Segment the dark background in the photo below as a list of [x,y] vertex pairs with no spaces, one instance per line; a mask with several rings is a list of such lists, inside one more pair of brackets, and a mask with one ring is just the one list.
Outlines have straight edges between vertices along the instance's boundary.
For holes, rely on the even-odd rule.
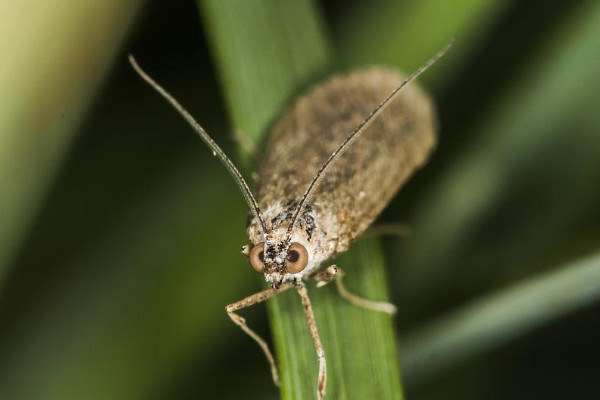
[[[138,81],[125,59],[129,52],[186,106],[230,155],[236,152],[217,76],[196,4],[191,1],[163,2],[149,1],[142,9],[67,152],[5,276],[0,294],[0,397],[8,399],[129,398],[277,398],[262,356],[226,317],[222,306],[260,287],[238,250],[244,242],[245,205],[228,175],[172,110]],[[441,141],[433,158],[384,213],[381,220],[406,222],[416,231],[413,239],[384,238],[393,299],[402,309],[396,320],[400,343],[410,348],[411,339],[435,322],[494,293],[574,267],[576,261],[598,253],[600,233],[599,189],[600,125],[597,116],[600,80],[591,80],[575,66],[559,64],[584,40],[578,34],[598,12],[592,1],[511,2],[489,14],[478,29],[475,43],[455,57],[449,73],[425,79],[439,106]],[[593,398],[597,396],[600,281],[594,294],[565,308],[548,306],[548,320],[508,327],[514,334],[438,371],[428,373],[425,359],[425,371],[413,376],[405,365],[404,391],[408,399]],[[368,20],[385,1],[374,1],[367,12],[360,1],[321,1],[317,4],[337,55],[336,70],[388,61],[366,51],[360,62],[354,62],[349,27],[364,11]],[[460,196],[477,199],[479,188],[497,187],[480,212],[465,217],[431,204],[446,194],[443,188],[479,169],[483,177]],[[542,114],[519,114],[521,100],[564,81],[564,103],[559,86],[539,107]],[[454,242],[430,223],[434,215],[446,217],[462,228]],[[265,308],[257,307],[246,314],[262,334],[269,335]],[[497,138],[510,130],[510,120],[522,121],[523,136]],[[400,59],[407,39],[417,48],[422,37],[398,38],[394,51]],[[585,53],[590,65],[599,65],[600,51],[596,41],[595,51]],[[495,168],[501,179],[487,179],[486,168]],[[537,137],[522,139],[531,131],[540,131]],[[411,349],[400,346],[401,357]]]

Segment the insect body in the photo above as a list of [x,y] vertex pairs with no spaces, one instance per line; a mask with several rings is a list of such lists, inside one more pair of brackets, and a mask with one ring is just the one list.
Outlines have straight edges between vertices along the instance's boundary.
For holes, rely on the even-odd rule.
[[372,69],[334,78],[301,97],[287,114],[277,123],[269,140],[260,171],[257,197],[253,195],[237,168],[205,131],[178,102],[140,68],[131,55],[130,61],[135,71],[177,109],[233,175],[250,207],[251,217],[247,228],[251,244],[243,247],[243,253],[248,256],[253,269],[263,274],[271,288],[226,306],[228,316],[261,346],[270,365],[274,382],[278,385],[278,376],[274,358],[265,341],[247,326],[246,322],[236,311],[265,300],[281,291],[295,287],[300,296],[319,361],[317,397],[323,399],[326,383],[326,360],[304,281],[312,277],[320,286],[334,280],[342,296],[356,305],[378,311],[394,313],[396,308],[391,304],[370,301],[349,293],[341,283],[342,272],[335,264],[320,270],[322,263],[337,253],[342,252],[368,227],[411,174],[425,162],[435,142],[435,117],[431,101],[417,86],[405,86],[440,58],[451,47],[452,42],[406,79],[386,69]]
[[[433,106],[428,97],[416,85],[406,87],[401,95],[389,103],[385,112],[370,124],[352,146],[339,156],[300,213],[291,229],[292,219],[298,208],[300,200],[322,165],[344,140],[391,92],[402,84],[405,79],[395,72],[378,68],[338,77],[318,86],[308,94],[300,98],[295,105],[276,125],[269,139],[259,176],[257,199],[272,239],[265,241],[259,219],[254,217],[248,227],[249,239],[255,244],[264,242],[265,276],[275,289],[285,282],[299,280],[311,274],[326,260],[335,254],[347,250],[350,244],[369,226],[415,169],[424,163],[435,142]],[[284,250],[292,243],[299,243],[309,255],[303,270],[296,265],[291,269],[282,268],[282,261],[288,259]],[[304,259],[302,250],[300,260]]]

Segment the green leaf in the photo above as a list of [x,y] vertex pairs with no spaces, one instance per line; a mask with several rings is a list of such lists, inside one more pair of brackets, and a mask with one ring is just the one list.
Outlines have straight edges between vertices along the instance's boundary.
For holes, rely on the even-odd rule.
[[[397,353],[392,318],[388,315],[358,308],[350,304],[339,296],[334,284],[321,288],[309,288],[309,294],[315,309],[317,323],[327,358],[328,377],[327,398],[338,399],[402,399],[400,376],[396,359],[392,359]],[[293,291],[287,291],[271,304],[270,310],[273,317],[273,327],[281,369],[282,395],[283,399],[302,399],[316,397],[317,360],[301,308],[300,297]],[[342,266],[347,273],[344,282],[351,291],[365,298],[384,301],[388,300],[386,275],[380,247],[374,239],[366,239],[356,243],[351,250],[335,260],[337,265]]]
[[0,287],[23,238],[27,233],[61,163],[63,157],[98,88],[106,75],[120,45],[139,8],[140,0],[124,2],[116,0],[82,3],[65,0],[45,1],[31,2],[8,1],[3,3],[0,18],[0,47],[3,53],[2,67],[0,71],[0,133],[0,254]]
[[345,18],[341,18],[335,32],[336,41],[339,45],[339,52],[344,65],[376,64],[393,65],[402,68],[406,73],[415,70],[454,37],[458,39],[450,52],[443,58],[444,68],[433,68],[418,80],[438,87],[451,70],[448,65],[456,64],[465,59],[484,37],[492,22],[510,2],[495,0],[463,0],[448,2],[436,0],[399,1],[393,0],[375,0],[367,2],[356,2],[351,4]]
[[[562,246],[567,238],[564,233],[589,211],[595,209],[599,196],[597,189],[597,172],[600,167],[598,130],[600,122],[595,105],[600,102],[599,92],[600,76],[588,55],[600,52],[600,5],[596,1],[563,18],[559,27],[541,43],[520,75],[498,95],[494,106],[474,128],[477,133],[474,141],[465,146],[433,184],[415,212],[414,231],[404,264],[408,270],[399,284],[406,295],[415,299],[425,293],[439,292],[441,287],[459,292],[486,281],[493,269],[497,281],[511,281],[544,260],[552,260],[547,253],[553,245]],[[444,302],[444,297],[440,296],[435,300]]]
[[406,349],[403,354],[403,367],[411,383],[424,382],[436,375],[461,364],[490,350],[586,305],[590,304],[600,299],[600,253],[585,259],[568,264],[548,273],[544,273],[478,300],[427,326],[415,329],[402,340],[402,348]]
[[[222,280],[224,269],[237,267],[244,261],[238,251],[243,233],[232,234],[230,229],[245,217],[234,185],[220,185],[229,178],[224,169],[198,168],[197,154],[193,153],[161,174],[153,183],[122,204],[96,229],[85,246],[74,251],[67,260],[69,270],[75,271],[47,303],[37,305],[35,315],[25,320],[28,334],[21,338],[22,324],[5,328],[3,334],[11,333],[17,345],[4,352],[0,362],[0,386],[9,399],[112,399],[116,400],[147,399],[162,390],[173,373],[194,358],[208,357],[220,339],[234,335],[222,308],[230,298],[249,288],[247,274],[228,272],[227,285],[214,285]],[[231,211],[215,213],[220,207]],[[207,158],[204,164],[215,161]]]
[[[283,110],[286,103],[327,67],[331,52],[322,30],[318,11],[310,1],[281,2],[271,1],[199,1],[217,63],[235,130],[255,141],[267,134],[267,128]],[[354,398],[375,398],[398,399],[402,397],[394,340],[394,334],[390,317],[357,309],[344,303],[332,288],[314,289],[309,290],[328,361],[328,397],[337,399]],[[269,308],[282,381],[281,393],[283,399],[306,399],[315,398],[318,362],[298,296],[292,291],[269,300]],[[372,242],[358,245],[340,260],[340,266],[348,270],[347,285],[357,293],[375,299],[387,299],[380,249]]]
[[261,1],[253,0],[220,1],[216,0],[198,0],[216,64],[233,125],[240,134],[258,143],[268,132],[267,128],[279,114],[287,102],[310,82],[326,71],[331,52],[323,31],[321,20],[311,1],[306,0],[282,3],[274,0]]

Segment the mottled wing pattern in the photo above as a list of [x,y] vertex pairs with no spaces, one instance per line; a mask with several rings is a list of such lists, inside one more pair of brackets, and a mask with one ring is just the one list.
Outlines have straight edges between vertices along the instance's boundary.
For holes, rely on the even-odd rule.
[[[318,220],[328,216],[334,219],[336,232],[327,233],[340,238],[336,253],[345,250],[349,244],[367,228],[416,169],[425,162],[435,143],[435,122],[433,105],[429,97],[412,82],[401,93],[336,162],[329,171],[309,205]],[[386,69],[374,68],[336,77],[318,86],[300,98],[275,126],[269,140],[260,171],[257,199],[262,210],[268,210],[270,205],[279,203],[292,209],[324,162],[340,144],[404,79],[402,75]],[[280,217],[278,222],[286,222]]]

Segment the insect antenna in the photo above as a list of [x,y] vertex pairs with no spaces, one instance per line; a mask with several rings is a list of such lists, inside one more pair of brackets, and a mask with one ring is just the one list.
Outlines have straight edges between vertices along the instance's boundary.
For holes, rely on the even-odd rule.
[[328,158],[318,171],[301,198],[300,202],[295,211],[290,224],[287,230],[288,235],[290,234],[298,217],[312,197],[325,177],[328,168],[335,164],[335,162],[367,128],[370,124],[398,94],[405,86],[424,72],[441,58],[449,49],[453,45],[455,38],[450,41],[437,53],[409,76],[395,89],[371,112],[367,118],[356,127],[354,131],[349,134],[335,151]]
[[201,126],[182,105],[139,66],[133,56],[129,54],[128,58],[133,68],[144,81],[145,81],[173,106],[178,113],[186,120],[196,133],[208,146],[212,150],[213,155],[217,156],[234,178],[241,190],[250,208],[252,213],[260,222],[263,234],[267,234],[267,228],[258,204],[248,185],[239,171],[233,163],[216,143]]

